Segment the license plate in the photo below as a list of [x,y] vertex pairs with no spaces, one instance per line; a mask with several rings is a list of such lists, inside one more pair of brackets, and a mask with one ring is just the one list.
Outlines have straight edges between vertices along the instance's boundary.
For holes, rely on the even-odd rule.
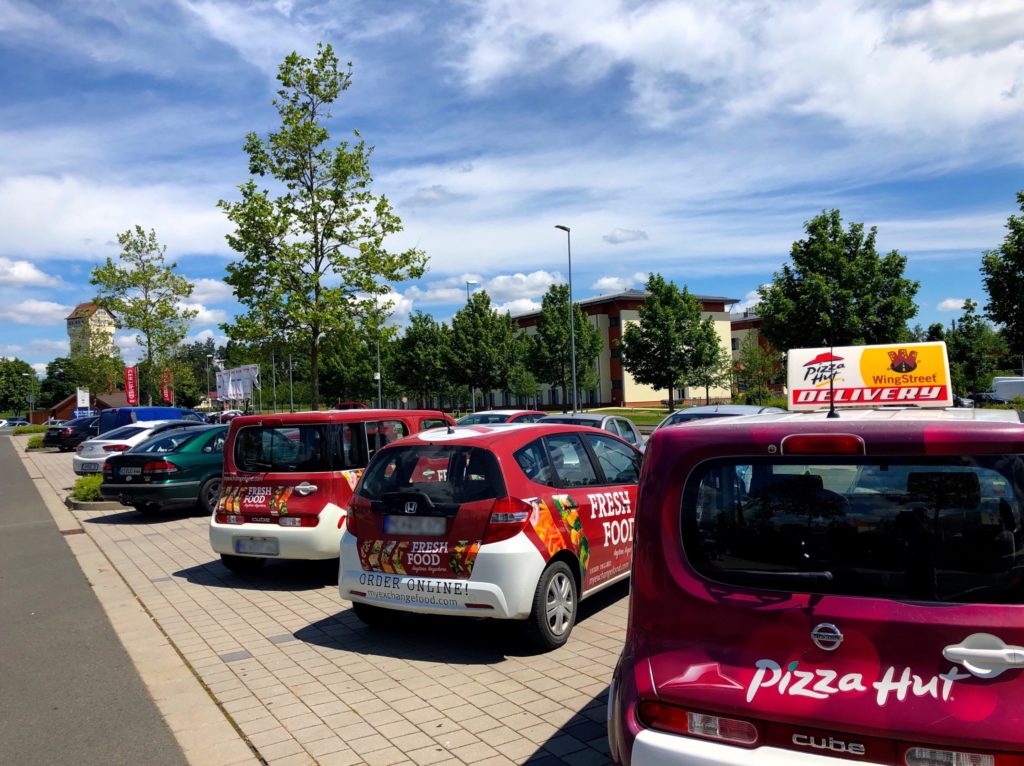
[[81,470],[84,472],[97,472],[99,469],[98,464],[94,463],[86,463],[82,465]]
[[423,516],[419,517],[384,516],[384,531],[391,534],[408,535],[428,535],[437,536],[444,535],[446,531],[446,521],[444,517]]
[[261,538],[234,538],[234,548],[236,553],[245,554],[252,554],[266,556],[277,556],[279,552],[277,539]]
[[119,470],[122,475],[141,475],[142,470],[141,467],[124,467]]

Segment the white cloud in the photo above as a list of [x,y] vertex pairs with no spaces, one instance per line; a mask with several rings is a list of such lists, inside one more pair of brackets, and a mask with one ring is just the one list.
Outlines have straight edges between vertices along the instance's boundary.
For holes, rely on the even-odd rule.
[[0,256],[0,285],[9,285],[18,287],[37,286],[54,286],[61,283],[60,277],[52,276],[44,273],[31,263],[23,260],[14,260]]
[[216,333],[213,329],[207,328],[185,338],[184,343],[189,344],[200,342],[205,342],[212,339],[216,347],[221,346],[227,343],[228,339],[226,335]]
[[196,316],[191,320],[193,326],[215,324],[226,322],[228,318],[227,312],[220,309],[210,309],[200,303],[186,302],[182,302],[178,304],[180,310],[193,310],[197,312]]
[[194,288],[190,298],[191,300],[205,305],[224,302],[234,301],[234,295],[233,288],[221,280],[206,278],[191,279]]
[[538,270],[527,274],[521,273],[501,275],[486,279],[481,274],[466,274],[428,282],[425,289],[415,286],[408,288],[404,295],[422,305],[442,305],[466,302],[467,282],[475,282],[468,286],[471,293],[485,289],[494,303],[500,303],[525,298],[539,298],[552,284],[561,283],[565,280],[560,273]]
[[452,194],[443,185],[434,185],[427,188],[418,189],[413,196],[403,201],[404,207],[428,207],[439,206],[451,203],[459,199],[459,195]]
[[641,230],[632,230],[616,228],[602,237],[604,241],[615,245],[624,243],[645,240],[649,239],[647,233]]
[[114,343],[119,349],[126,365],[130,366],[135,364],[145,357],[145,349],[138,341],[138,336],[134,334],[114,334]]
[[647,279],[647,274],[640,272],[635,272],[633,275],[621,277],[615,276],[603,276],[596,280],[590,287],[602,294],[607,294],[621,292],[645,283]]
[[939,303],[936,307],[937,311],[947,312],[962,311],[965,299],[959,298],[947,298]]
[[402,325],[406,324],[413,307],[413,300],[406,295],[393,290],[388,293],[377,297],[377,304],[381,306],[387,305],[389,314],[388,323],[392,325]]
[[541,303],[525,298],[520,298],[496,305],[494,308],[500,312],[508,312],[515,316],[517,315],[539,311],[542,307]]
[[6,321],[21,324],[44,325],[55,325],[62,324],[73,307],[60,304],[53,302],[31,299],[0,308],[0,321]]
[[733,314],[756,309],[761,299],[759,292],[755,289],[747,292],[742,300],[733,306],[731,310]]

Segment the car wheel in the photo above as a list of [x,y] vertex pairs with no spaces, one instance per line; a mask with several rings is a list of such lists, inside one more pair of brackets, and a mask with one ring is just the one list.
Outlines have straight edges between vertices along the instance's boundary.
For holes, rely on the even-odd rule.
[[388,627],[394,625],[400,617],[400,613],[393,610],[359,602],[352,602],[352,609],[357,618],[369,627]]
[[577,615],[578,597],[576,582],[570,567],[564,561],[557,561],[548,566],[544,571],[538,583],[531,614],[527,624],[530,637],[537,646],[545,650],[550,650],[560,647],[566,643],[572,630]]
[[262,567],[265,562],[265,558],[232,555],[228,554],[221,554],[221,561],[230,571],[240,574],[252,573]]
[[199,503],[204,512],[208,514],[212,514],[217,505],[221,491],[222,481],[220,476],[206,480],[200,488],[199,497]]
[[154,515],[160,511],[160,506],[153,503],[142,503],[134,505],[135,510],[144,515]]

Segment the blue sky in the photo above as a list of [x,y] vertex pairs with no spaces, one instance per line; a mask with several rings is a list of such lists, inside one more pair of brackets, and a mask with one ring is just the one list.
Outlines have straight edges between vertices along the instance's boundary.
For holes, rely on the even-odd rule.
[[[0,355],[23,357],[38,368],[68,351],[64,319],[71,307],[92,297],[88,271],[104,257],[117,255],[116,234],[137,224],[154,229],[183,274],[196,281],[194,337],[216,336],[237,307],[221,278],[232,255],[223,238],[229,226],[215,205],[246,179],[243,135],[275,128],[274,76],[283,57],[293,49],[310,56],[321,39],[354,65],[354,85],[334,108],[333,133],[340,138],[357,128],[374,147],[375,190],[388,196],[406,226],[390,247],[419,246],[430,256],[430,272],[417,283],[393,285],[396,322],[417,308],[446,320],[465,300],[465,280],[475,280],[513,314],[536,306],[547,286],[566,277],[565,236],[554,224],[572,227],[574,294],[583,297],[638,286],[654,270],[695,292],[734,297],[743,302],[783,264],[805,221],[827,207],[879,229],[880,250],[897,249],[909,258],[907,275],[920,281],[918,323],[949,322],[965,298],[986,302],[978,270],[981,252],[1000,244],[1024,173],[1024,0],[875,0],[724,0],[717,2],[594,0],[340,1],[336,2],[183,0],[0,0],[0,232]],[[131,331],[117,333],[128,360],[135,356]]]

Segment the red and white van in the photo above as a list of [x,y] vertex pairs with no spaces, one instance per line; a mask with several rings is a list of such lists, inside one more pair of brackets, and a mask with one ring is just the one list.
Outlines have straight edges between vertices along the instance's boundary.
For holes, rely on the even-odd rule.
[[342,539],[339,584],[341,598],[352,601],[355,614],[369,624],[386,621],[392,611],[466,615],[527,621],[532,639],[547,650],[566,643],[576,618],[578,600],[628,576],[640,453],[619,437],[589,427],[515,424],[461,427],[422,433],[385,447],[370,464],[351,501],[347,529]]
[[235,571],[249,571],[261,565],[268,558],[316,560],[337,558],[346,509],[354,489],[372,455],[385,445],[413,433],[455,423],[447,414],[426,410],[355,410],[243,416],[232,419],[226,443],[222,491],[210,524],[210,543],[227,567]]
[[[839,764],[848,760],[910,766],[1017,766],[1024,761],[1024,424],[1013,410],[879,408],[759,415],[659,429],[649,442],[641,479],[627,638],[609,693],[609,738],[613,762],[635,766],[678,764]],[[925,364],[929,354],[893,347],[892,370],[877,370],[869,348],[808,356],[805,366],[847,364],[832,381],[805,370],[808,386],[790,378],[791,394],[816,403],[949,399],[948,375]]]

